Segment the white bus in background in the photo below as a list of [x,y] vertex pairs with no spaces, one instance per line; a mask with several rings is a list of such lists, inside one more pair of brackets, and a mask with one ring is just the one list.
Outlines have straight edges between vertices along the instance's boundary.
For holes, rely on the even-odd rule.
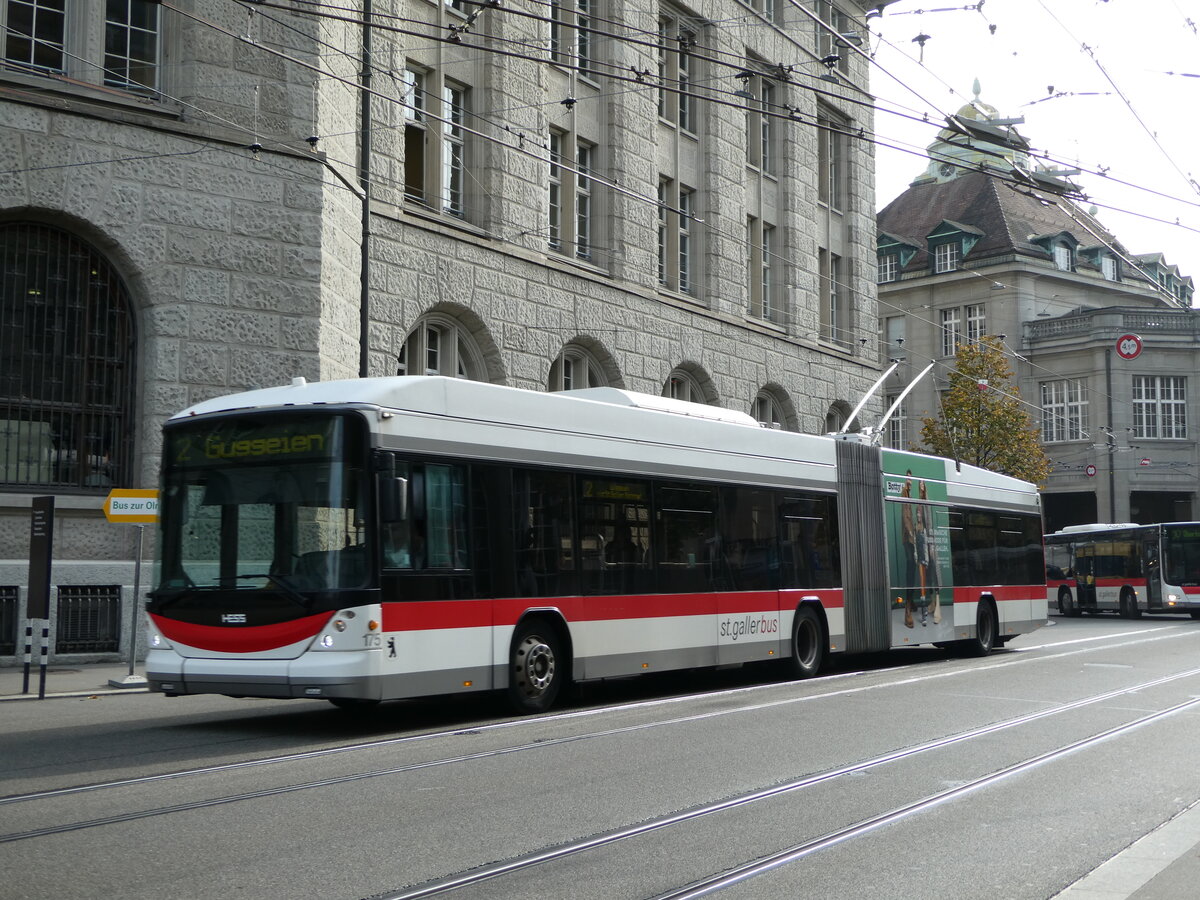
[[1200,522],[1179,522],[1144,525],[1128,523],[1075,525],[1045,536],[1048,603],[1067,616],[1110,611],[1130,619],[1144,613],[1188,613],[1193,618],[1200,618]]

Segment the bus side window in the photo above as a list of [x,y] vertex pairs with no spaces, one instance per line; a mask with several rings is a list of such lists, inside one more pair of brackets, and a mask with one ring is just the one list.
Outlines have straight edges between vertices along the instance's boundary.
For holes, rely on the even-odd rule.
[[784,498],[780,508],[783,526],[780,542],[782,588],[828,588],[841,586],[836,505],[832,498],[824,496],[797,497],[789,496]]
[[576,565],[574,508],[570,475],[563,472],[533,470],[519,471],[513,473],[512,504],[514,519],[513,527],[516,538],[516,588],[518,596],[560,596],[576,593]]
[[426,464],[397,464],[397,474],[408,480],[409,497],[407,518],[402,521],[382,524],[382,544],[384,565],[388,568],[418,570],[424,569],[463,570],[469,567],[467,510],[465,469],[461,466]]
[[[382,560],[385,568],[411,569],[414,565],[414,559],[412,541],[412,506],[410,498],[406,498],[409,515],[398,521],[385,522],[381,524],[382,550]],[[405,489],[411,491],[411,476],[409,464],[402,462],[396,462],[396,475],[410,482]]]

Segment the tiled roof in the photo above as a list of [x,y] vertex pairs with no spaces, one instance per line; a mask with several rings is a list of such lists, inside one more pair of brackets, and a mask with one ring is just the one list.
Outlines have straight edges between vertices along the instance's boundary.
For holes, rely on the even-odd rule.
[[[1115,245],[1115,238],[1087,213],[1067,200],[1059,201],[1070,209],[1075,218],[1053,205],[1048,205],[987,173],[973,172],[945,182],[915,185],[891,202],[877,215],[877,231],[891,235],[909,235],[920,239],[920,250],[909,263],[905,270],[920,270],[929,266],[927,249],[923,239],[944,221],[972,226],[983,233],[963,261],[1013,253],[1044,259],[1050,257],[1045,249],[1030,241],[1033,236],[1069,232],[1083,247],[1100,244],[1097,233],[1107,242]],[[1091,232],[1079,222],[1089,223]]]

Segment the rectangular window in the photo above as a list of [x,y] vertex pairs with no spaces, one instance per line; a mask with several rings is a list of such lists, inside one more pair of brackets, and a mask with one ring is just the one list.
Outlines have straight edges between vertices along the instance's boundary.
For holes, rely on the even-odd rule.
[[578,141],[576,151],[575,204],[576,236],[576,256],[582,259],[590,259],[592,254],[591,250],[592,230],[592,181],[591,177],[593,152],[592,146],[582,141]]
[[845,160],[844,130],[848,127],[844,119],[828,110],[819,109],[817,125],[818,151],[818,201],[833,210],[838,211],[843,210],[844,200],[844,188],[843,184]]
[[1181,439],[1186,437],[1186,378],[1179,376],[1134,376],[1132,388],[1134,437],[1141,438]]
[[887,353],[889,357],[896,357],[903,353],[903,345],[906,335],[906,319],[904,315],[890,316],[884,322],[884,333],[887,344]]
[[442,206],[444,211],[461,218],[464,214],[465,150],[463,127],[465,120],[466,90],[448,84],[443,87],[442,123],[443,141],[442,168]]
[[550,4],[550,52],[552,62],[565,67],[577,67],[580,74],[585,76],[594,74],[595,65],[593,36],[595,11],[595,0],[553,0]]
[[962,340],[962,324],[960,316],[960,309],[956,308],[944,309],[940,311],[941,327],[941,355],[947,357],[956,355],[958,346]]
[[61,73],[65,71],[66,29],[65,0],[7,0],[7,11],[5,47],[5,61],[13,66],[44,73]]
[[692,230],[694,211],[694,191],[681,187],[679,192],[678,261],[678,291],[685,293],[693,293],[692,274],[693,251],[692,244]]
[[965,307],[967,332],[967,342],[974,344],[979,342],[984,336],[986,332],[986,317],[984,304],[972,304]]
[[750,281],[750,316],[770,321],[776,321],[778,313],[774,294],[775,292],[773,272],[774,258],[774,227],[755,217],[748,217],[747,224],[748,270]]
[[159,89],[162,50],[160,5],[149,0],[107,0],[103,3],[80,3],[69,9],[66,0],[5,0],[0,15],[4,29],[4,62],[9,67],[39,74],[63,75],[82,84],[98,84],[142,94],[153,94]]
[[[906,403],[902,403],[896,410],[886,424],[886,446],[892,449],[903,450],[907,449],[905,428],[906,424]],[[891,409],[899,394],[885,396],[884,407],[885,411]]]
[[819,287],[821,298],[821,338],[844,346],[848,345],[848,312],[844,300],[844,287],[842,283],[841,257],[823,248],[819,252]]
[[574,139],[573,135],[557,130],[551,130],[548,141],[549,161],[549,200],[548,245],[552,251],[571,254],[582,260],[592,260],[594,245],[594,184],[595,146],[589,142]]
[[1072,251],[1070,247],[1062,244],[1058,244],[1054,246],[1054,255],[1056,267],[1060,270],[1069,271],[1073,269]]
[[696,204],[695,191],[668,178],[660,178],[658,193],[658,279],[661,286],[694,295],[696,288],[694,265],[696,258],[694,219]]
[[658,282],[665,287],[670,285],[668,274],[668,253],[669,235],[668,226],[669,218],[668,199],[671,195],[670,182],[666,180],[660,180],[658,187]]
[[851,31],[851,22],[848,16],[840,10],[829,0],[816,0],[815,11],[820,21],[814,24],[816,31],[816,45],[818,58],[827,58],[834,55],[838,56],[837,69],[844,74],[848,71],[850,51],[844,46],[844,42],[838,36]]
[[552,130],[549,135],[549,186],[548,207],[549,211],[548,228],[548,244],[551,250],[562,251],[562,172],[561,167],[563,134]]
[[578,65],[580,74],[592,74],[594,69],[593,46],[591,30],[593,22],[593,0],[576,0],[576,45]]
[[960,246],[958,242],[951,241],[934,246],[934,273],[941,273],[951,272],[957,269],[960,256]]
[[658,111],[661,118],[679,127],[683,131],[695,133],[698,127],[697,112],[697,99],[694,93],[696,74],[692,48],[696,45],[697,34],[684,23],[679,15],[665,15],[659,18],[658,49]]
[[405,156],[404,161],[405,195],[406,199],[459,218],[466,216],[466,184],[468,159],[467,118],[469,90],[442,77],[440,72],[411,65],[404,69]]
[[877,284],[889,283],[898,280],[900,267],[898,254],[893,253],[891,254],[882,254],[878,257],[877,268]]
[[426,148],[427,134],[425,113],[427,102],[425,80],[425,73],[412,68],[406,68],[403,75],[405,90],[404,104],[405,126],[405,196],[423,204],[426,199]]
[[1118,276],[1117,261],[1111,256],[1106,255],[1101,258],[1101,266],[1104,278],[1109,281],[1118,281]]
[[773,174],[775,169],[774,130],[774,120],[772,114],[777,102],[775,85],[763,74],[754,74],[745,81],[744,92],[749,95],[746,99],[747,109],[747,161],[749,165],[760,170],[763,174]]
[[109,86],[138,91],[156,90],[159,64],[159,5],[145,0],[106,0],[104,83]]
[[1071,441],[1084,439],[1087,425],[1087,402],[1083,397],[1082,382],[1075,378],[1041,383],[1042,431],[1042,442]]

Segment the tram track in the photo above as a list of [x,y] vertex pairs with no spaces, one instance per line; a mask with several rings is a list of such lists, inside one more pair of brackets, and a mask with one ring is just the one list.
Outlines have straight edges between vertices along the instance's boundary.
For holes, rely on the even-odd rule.
[[[1200,675],[1200,667],[1031,713],[880,755],[874,758],[728,798],[575,841],[562,844],[392,892],[375,894],[368,900],[425,900],[503,877],[711,815],[732,810],[850,776],[860,775],[874,769],[1127,695]],[[862,834],[1072,753],[1200,705],[1200,698],[1195,698],[1048,752],[895,809],[760,859],[752,860],[731,872],[724,872],[680,889],[703,893],[667,893],[653,900],[699,896],[763,873],[805,855]]]
[[[459,889],[503,877],[719,813],[727,812],[963,743],[1189,678],[1200,677],[1200,666],[1119,689],[1107,691],[890,752],[868,759],[720,800],[531,853],[391,893],[378,895],[379,900],[412,900],[443,895]],[[115,813],[1,834],[0,845],[98,828],[305,791],[537,749],[543,750],[568,743],[643,730],[644,724],[527,743],[321,779]],[[1197,699],[1083,740],[1068,748],[1041,755],[1000,773],[1012,774],[1112,736],[1200,703]],[[7,798],[10,802],[63,797],[64,790]],[[748,861],[746,879],[771,868],[771,861]],[[803,856],[835,841],[828,835],[821,846],[798,845],[788,851]],[[965,785],[933,796],[948,799],[974,788]],[[927,797],[928,803],[904,808],[909,815],[928,807],[934,800]],[[670,721],[683,722],[712,717],[713,713],[695,717],[680,717]],[[980,779],[975,788],[985,786],[989,779]],[[865,833],[868,823],[859,823],[860,833]]]
[[[1079,639],[1006,651],[985,662],[978,662],[950,671],[929,671],[933,664],[921,662],[888,670],[894,673],[913,669],[916,676],[806,695],[669,718],[613,729],[603,729],[557,739],[543,739],[522,744],[347,776],[342,780],[356,780],[469,761],[579,741],[721,717],[899,687],[930,680],[964,676],[978,672],[1096,652],[1119,649],[1155,641],[1195,636],[1198,631],[1181,625],[1175,633],[1163,634],[1161,629],[1142,629],[1113,636]],[[691,702],[702,696],[709,698],[778,689],[784,682],[771,682],[699,695],[688,695],[556,713],[493,723],[362,742],[140,776],[0,796],[0,809],[8,805],[145,785],[261,767],[307,761],[347,754],[540,726],[548,722],[561,722]],[[809,680],[809,685],[868,676],[870,671],[856,671]],[[326,781],[316,781],[268,793],[285,793],[300,789],[325,786]],[[1132,639],[1097,644],[1111,637]],[[1049,653],[1037,652],[1061,647],[1073,648]],[[1137,637],[1149,633],[1152,637]]]

